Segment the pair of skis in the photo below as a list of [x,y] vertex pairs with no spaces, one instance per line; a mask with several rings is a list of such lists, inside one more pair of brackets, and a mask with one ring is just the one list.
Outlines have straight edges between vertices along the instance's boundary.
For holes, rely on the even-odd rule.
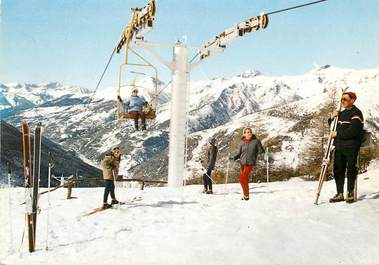
[[[108,209],[112,209],[114,207],[106,208],[98,207],[100,208],[96,208],[89,212],[82,215],[84,217],[92,215],[96,213],[104,211]],[[143,199],[141,196],[136,196],[124,202],[120,202],[116,205],[124,205],[126,204],[135,202],[140,201]]]
[[40,175],[41,152],[42,132],[42,126],[40,123],[36,126],[34,134],[34,143],[33,166],[33,175],[32,172],[31,153],[30,134],[30,130],[29,126],[26,122],[22,122],[22,137],[23,143],[24,165],[25,186],[26,212],[26,216],[28,231],[29,252],[33,252],[35,250],[36,234],[37,215],[38,203],[38,194]]
[[[336,130],[338,122],[338,114],[333,120],[330,126],[331,131],[330,132],[328,139],[326,148],[321,167],[321,170],[319,179],[319,183],[314,204],[318,205],[318,202],[320,194],[325,178],[327,171],[328,166],[330,161],[331,153],[333,149],[334,137],[332,137],[333,134]],[[347,86],[346,88],[342,89],[342,94],[341,99],[338,104],[337,110],[340,112],[342,108],[342,98],[343,94],[348,90]]]

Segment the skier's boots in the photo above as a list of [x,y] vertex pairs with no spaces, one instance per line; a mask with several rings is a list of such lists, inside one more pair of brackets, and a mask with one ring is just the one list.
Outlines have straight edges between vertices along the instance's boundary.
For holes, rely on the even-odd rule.
[[244,196],[240,199],[243,200],[248,201],[249,200],[249,196]]
[[112,199],[111,204],[112,205],[117,204],[120,202],[116,199]]
[[337,193],[335,196],[329,199],[329,202],[332,203],[343,201],[345,200],[343,194],[344,193]]
[[109,204],[105,202],[104,204],[103,202],[102,209],[107,209],[112,207],[113,206]]
[[206,194],[213,194],[213,191],[212,190],[208,190],[207,189]]
[[348,194],[347,192],[346,200],[345,198],[346,203],[353,203],[355,201],[354,198],[354,193],[353,192],[349,192]]

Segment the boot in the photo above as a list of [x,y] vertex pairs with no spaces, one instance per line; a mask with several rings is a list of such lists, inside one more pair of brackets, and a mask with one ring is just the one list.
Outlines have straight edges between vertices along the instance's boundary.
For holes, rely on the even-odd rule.
[[353,203],[354,201],[354,192],[348,192],[345,200],[347,204],[348,203]]
[[243,200],[248,201],[249,200],[249,196],[244,196],[240,199]]
[[102,209],[107,209],[112,207],[112,205],[111,205],[106,202],[104,202],[102,206]]
[[112,205],[117,204],[120,202],[116,199],[112,199],[111,204]]
[[208,189],[206,192],[206,194],[213,194],[213,191]]
[[344,198],[343,193],[337,193],[335,196],[329,199],[329,202],[332,203],[343,201],[344,201]]

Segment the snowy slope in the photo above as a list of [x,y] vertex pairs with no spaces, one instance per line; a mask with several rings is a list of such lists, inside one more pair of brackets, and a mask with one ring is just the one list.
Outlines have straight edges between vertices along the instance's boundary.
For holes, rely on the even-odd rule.
[[[189,124],[189,163],[188,178],[194,177],[200,166],[195,160],[203,154],[203,147],[209,137],[216,136],[218,145],[226,146],[238,136],[243,126],[252,126],[265,144],[275,139],[280,139],[281,148],[275,152],[273,166],[289,165],[295,168],[301,163],[302,153],[311,141],[309,137],[313,129],[303,122],[305,115],[318,111],[320,106],[332,97],[334,92],[347,85],[358,94],[357,106],[363,111],[367,127],[377,138],[379,134],[379,69],[357,70],[323,66],[302,75],[294,76],[266,76],[252,69],[236,76],[190,82],[190,89],[188,118]],[[81,91],[69,96],[71,101],[67,101],[67,96],[56,98],[41,105],[24,105],[22,110],[13,109],[10,115],[4,118],[8,122],[18,127],[21,119],[26,119],[33,124],[40,120],[44,123],[46,136],[85,157],[98,165],[104,154],[115,144],[120,144],[124,156],[121,173],[140,176],[150,171],[149,178],[165,178],[167,174],[167,155],[170,109],[170,85],[159,95],[158,116],[156,120],[148,123],[149,130],[145,132],[134,132],[133,123],[115,120],[116,92],[113,87],[97,91],[91,104],[84,104],[93,94],[88,92],[84,98]],[[147,89],[140,89],[140,93],[150,99],[155,79],[145,78],[135,84]],[[19,86],[23,94],[25,85],[15,84],[1,85],[3,91],[11,91],[15,94]],[[1,92],[0,101],[12,102],[11,92]],[[159,81],[159,91],[167,85]],[[43,89],[37,86],[36,91],[32,96]],[[126,97],[129,92],[123,91],[122,98]],[[225,158],[226,154],[222,152],[220,158]],[[220,171],[226,165],[220,163]],[[53,88],[59,92],[63,89]],[[162,169],[157,173],[156,168]]]
[[[74,189],[73,195],[79,197],[75,200],[65,200],[65,191],[61,190],[51,193],[50,223],[48,228],[49,242],[49,251],[45,250],[46,242],[48,205],[46,194],[40,198],[41,212],[38,217],[37,244],[37,252],[28,254],[26,237],[22,248],[18,250],[24,227],[24,207],[19,205],[23,200],[23,188],[12,188],[11,197],[12,212],[8,215],[8,190],[4,189],[0,190],[0,199],[3,204],[0,220],[0,264],[7,264],[160,264],[242,264],[285,264],[310,265],[315,264],[374,265],[379,263],[379,191],[379,161],[375,161],[369,168],[367,173],[359,175],[358,202],[351,204],[342,203],[331,204],[326,201],[335,193],[334,181],[326,182],[322,191],[319,206],[314,205],[316,182],[305,182],[298,178],[285,182],[250,184],[251,201],[240,201],[241,189],[238,184],[216,185],[214,195],[200,194],[201,186],[186,186],[178,189],[160,188],[147,188],[143,191],[129,188],[116,188],[116,194],[121,201],[126,201],[135,196],[142,196],[143,200],[134,202],[87,217],[81,215],[101,204],[103,188]],[[10,224],[12,226],[13,246],[10,239]]]

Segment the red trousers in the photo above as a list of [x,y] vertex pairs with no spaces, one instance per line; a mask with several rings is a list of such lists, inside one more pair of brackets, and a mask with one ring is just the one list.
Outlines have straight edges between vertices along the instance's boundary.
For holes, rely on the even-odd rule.
[[253,165],[241,165],[241,168],[240,173],[241,171],[240,178],[240,183],[243,191],[243,195],[246,197],[249,197],[249,175],[253,168]]

